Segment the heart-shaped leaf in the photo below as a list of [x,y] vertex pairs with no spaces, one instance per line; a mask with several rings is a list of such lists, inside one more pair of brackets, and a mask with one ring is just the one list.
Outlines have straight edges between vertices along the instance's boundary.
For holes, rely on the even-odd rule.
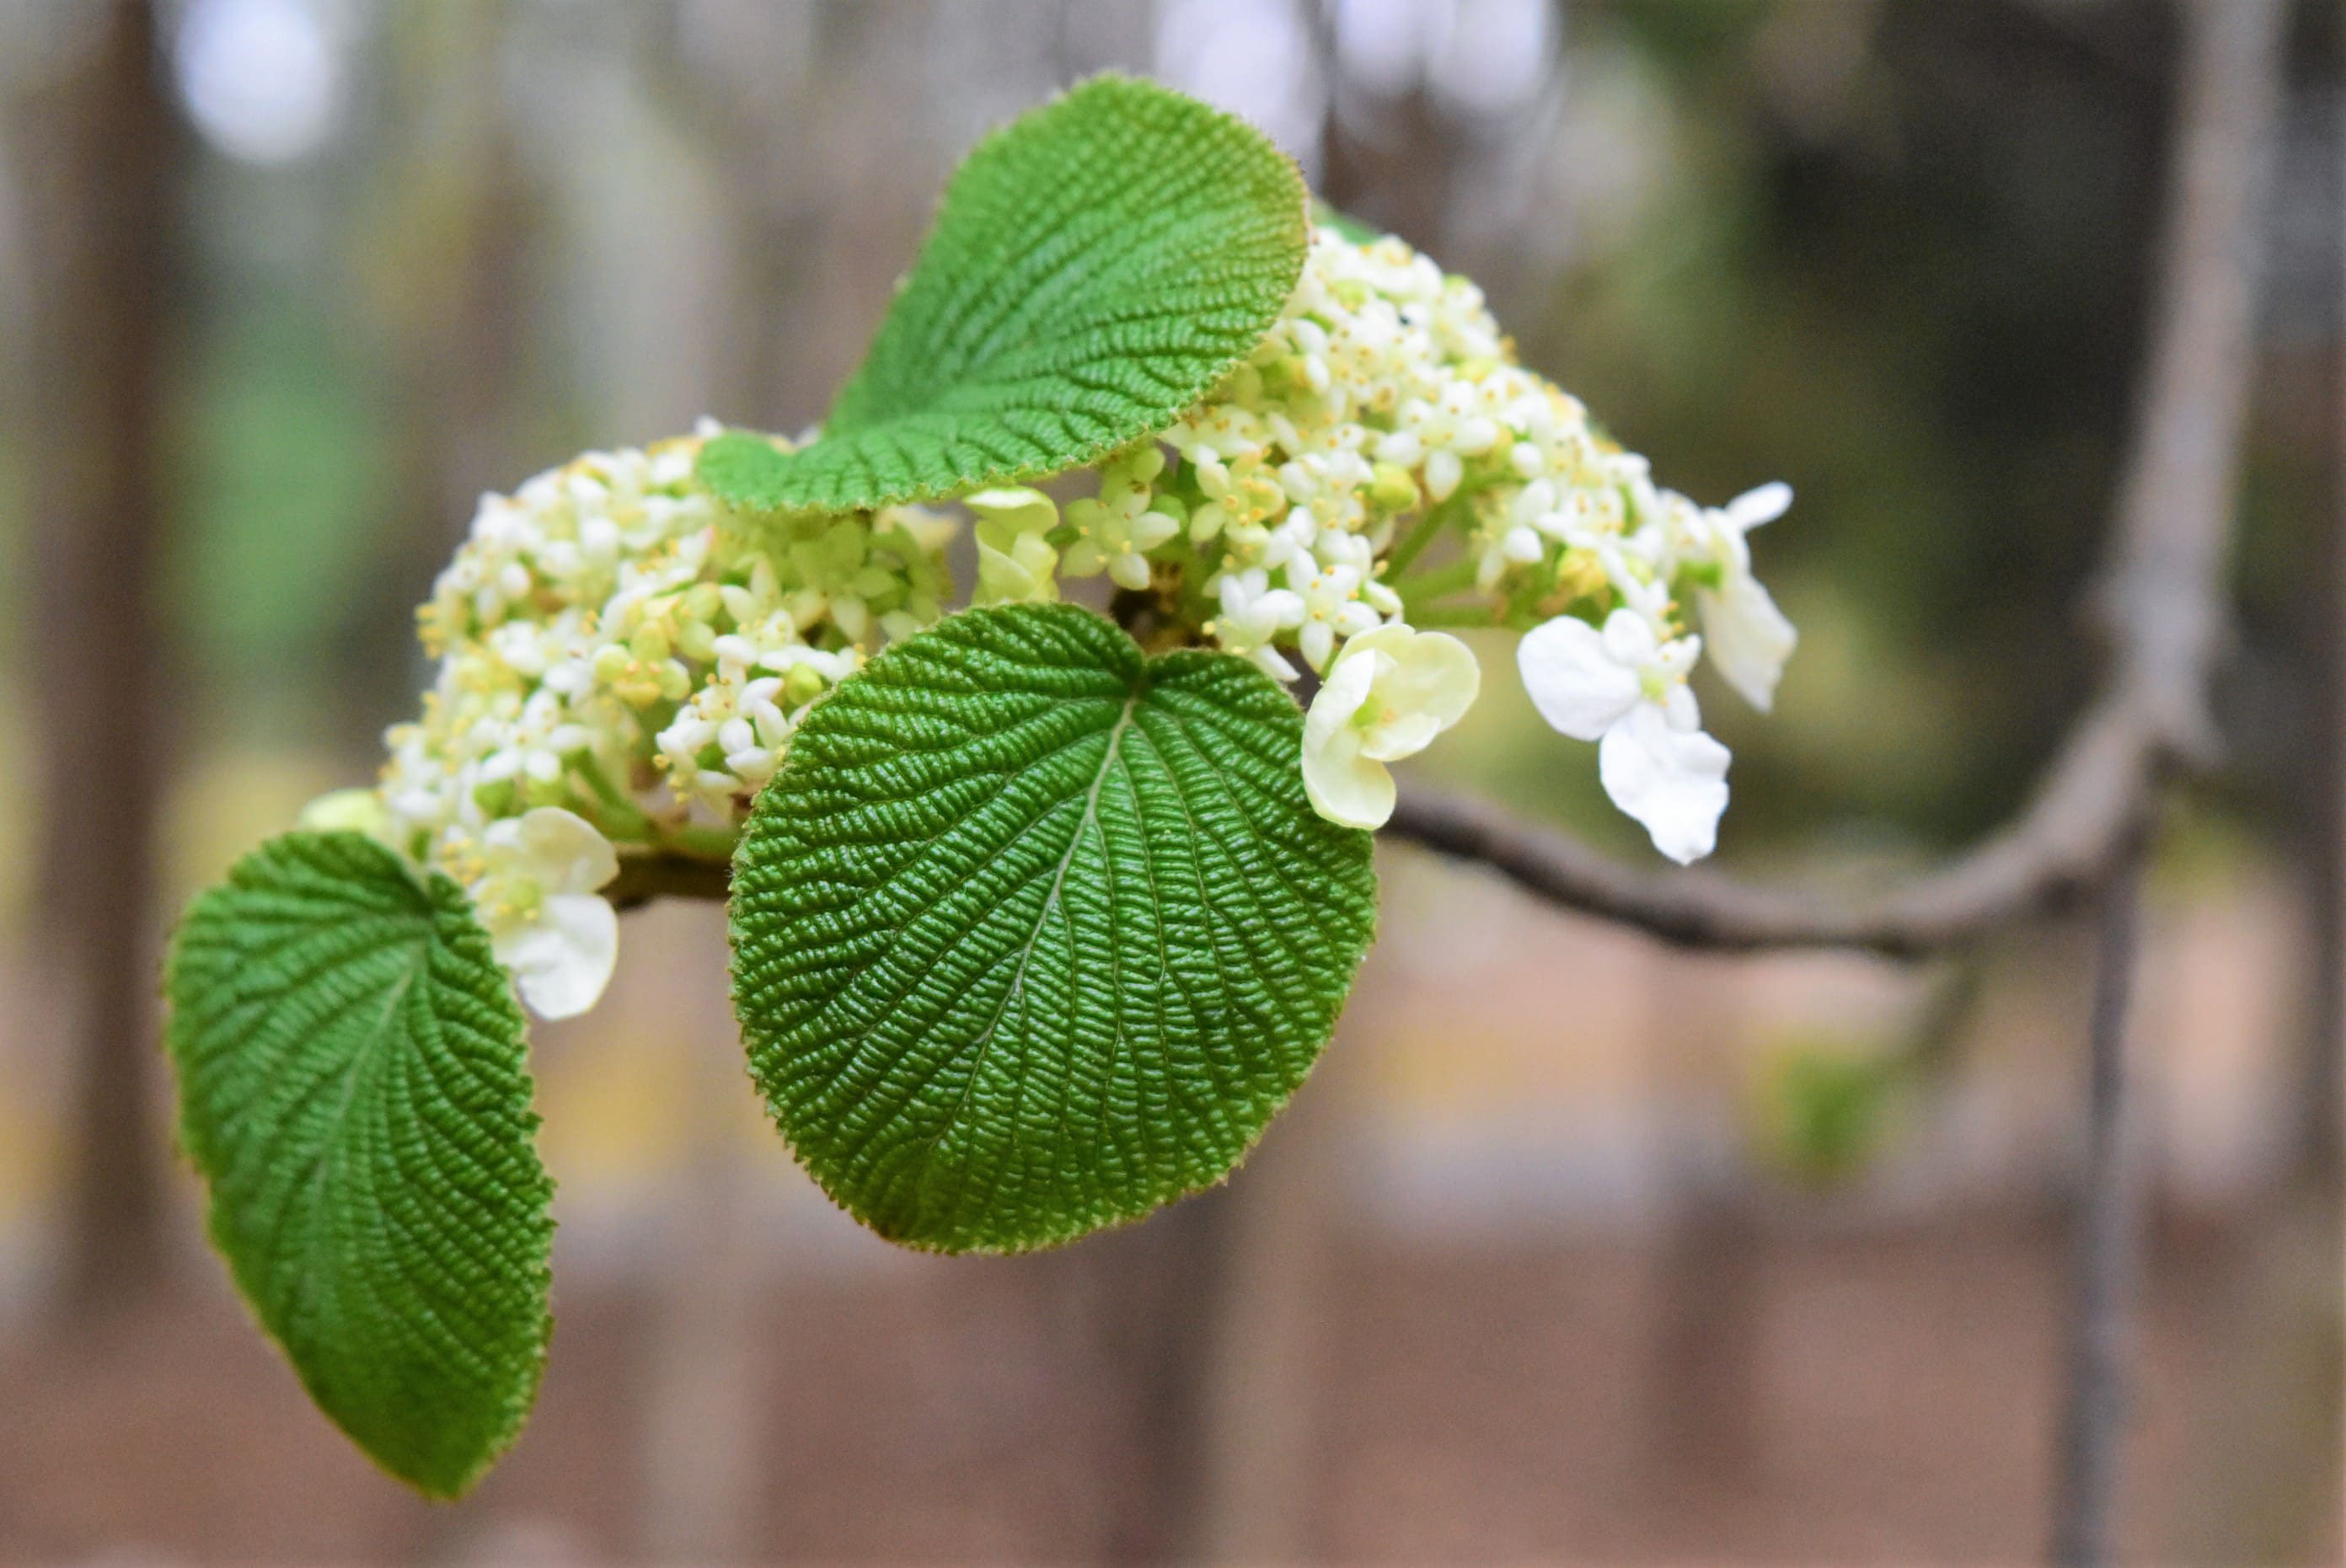
[[1261,341],[1298,282],[1307,244],[1306,194],[1296,165],[1244,122],[1151,82],[1110,75],[1092,79],[982,140],[951,179],[933,230],[860,368],[838,397],[820,440],[787,454],[765,438],[733,432],[708,443],[699,461],[702,481],[729,501],[762,509],[851,509],[941,496],[1079,467],[1171,424]]
[[240,860],[227,882],[198,899],[176,935],[168,972],[168,1049],[178,1072],[182,1140],[210,1188],[209,1230],[265,1329],[280,1342],[317,1404],[383,1467],[431,1495],[458,1496],[515,1438],[534,1400],[548,1338],[549,1182],[537,1158],[521,1015],[463,890],[444,875],[415,873],[387,849],[355,832],[281,836]]
[[1375,923],[1371,836],[1320,819],[1300,779],[1300,714],[1277,684],[1236,656],[1193,649],[1150,658],[1108,621],[1073,606],[1014,606],[965,612],[890,648],[819,704],[797,733],[786,769],[760,796],[735,863],[735,999],[756,1077],[784,1134],[825,1190],[885,1237],[939,1250],[1017,1250],[1052,1244],[1137,1215],[1224,1176],[1304,1077],[1328,1037]]

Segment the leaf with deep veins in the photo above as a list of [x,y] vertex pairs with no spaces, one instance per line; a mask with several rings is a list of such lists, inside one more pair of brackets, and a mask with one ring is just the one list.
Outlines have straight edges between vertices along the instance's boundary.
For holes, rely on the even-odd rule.
[[1051,1244],[1131,1217],[1224,1176],[1301,1081],[1323,1046],[1373,931],[1371,836],[1320,819],[1300,779],[1300,717],[1288,695],[1241,658],[1197,649],[1147,658],[1127,636],[1094,613],[1064,605],[970,610],[889,649],[819,705],[797,734],[786,769],[760,797],[735,864],[735,998],[756,1079],[795,1151],[835,1199],[886,1237],[938,1250],[1017,1250]]
[[1081,467],[1173,423],[1262,340],[1297,284],[1307,248],[1306,194],[1297,167],[1251,126],[1147,80],[1104,75],[1013,122],[977,145],[949,183],[934,226],[861,367],[837,398],[820,440],[787,454],[762,437],[735,432],[710,441],[700,457],[701,480],[727,500],[762,509],[847,509],[943,496]]
[[515,1436],[534,1400],[548,1338],[549,1182],[537,1158],[521,1015],[464,891],[446,876],[413,871],[387,849],[355,832],[297,833],[278,838],[239,861],[226,882],[199,898],[175,936],[168,971],[168,1049],[178,1073],[182,1140],[209,1187],[209,1229],[264,1329],[280,1342],[317,1404],[384,1468],[432,1495],[461,1495]]

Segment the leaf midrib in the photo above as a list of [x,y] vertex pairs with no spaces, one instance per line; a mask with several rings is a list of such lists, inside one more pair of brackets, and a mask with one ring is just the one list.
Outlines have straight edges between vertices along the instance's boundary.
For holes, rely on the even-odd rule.
[[1130,692],[1107,736],[1101,761],[1086,791],[1085,806],[1055,871],[1052,886],[1020,952],[1017,968],[999,1006],[978,1042],[975,1055],[960,1097],[936,1133],[927,1142],[923,1163],[922,1191],[916,1194],[915,1208],[924,1196],[927,1178],[933,1166],[931,1156],[959,1123],[980,1080],[987,1054],[1012,1003],[1023,993],[1025,979],[1042,931],[1060,901],[1066,875],[1087,828],[1096,820],[1099,795],[1109,771],[1117,765],[1121,744],[1145,691],[1137,686]]
[[311,1198],[329,1159],[339,1148],[362,1078],[381,1048],[381,1043],[393,1033],[392,1023],[402,1013],[420,974],[429,968],[431,936],[419,933],[411,943],[411,962],[387,992],[387,1003],[377,1021],[352,1052],[340,1102],[335,1107],[317,1151],[296,1186],[296,1201],[309,1216],[302,1248],[303,1265],[294,1282],[288,1311],[289,1321],[306,1315],[311,1295],[304,1283],[322,1277],[314,1266],[321,1234],[332,1227],[320,1226]]

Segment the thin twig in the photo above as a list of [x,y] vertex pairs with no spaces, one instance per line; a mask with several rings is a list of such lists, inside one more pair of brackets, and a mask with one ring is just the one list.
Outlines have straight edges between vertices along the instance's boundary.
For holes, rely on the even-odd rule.
[[1567,835],[1522,823],[1498,808],[1465,798],[1416,789],[1403,792],[1388,832],[1447,855],[1485,865],[1545,901],[1626,923],[1676,945],[1722,951],[1814,947],[1857,949],[1911,958],[1962,944],[2017,915],[2071,903],[2099,879],[2109,843],[2122,836],[2147,807],[2148,774],[2157,757],[2128,715],[2096,713],[2076,731],[2035,804],[2011,827],[1965,857],[1875,899],[1851,902],[1746,883],[1701,871],[1652,873],[1620,864]]
[[633,909],[659,897],[690,898],[723,901],[729,896],[730,870],[728,863],[704,860],[670,853],[640,853],[622,855],[617,877],[602,890],[606,898],[619,911]]
[[2088,606],[2109,658],[2101,694],[2076,725],[2029,806],[2012,825],[1945,867],[1867,901],[1834,901],[1692,872],[1651,873],[1617,864],[1564,835],[1519,823],[1492,806],[1422,789],[1405,791],[1388,831],[1445,854],[1484,864],[1548,902],[1636,926],[1672,943],[1721,949],[1835,945],[1909,956],[1961,943],[2003,923],[2073,901],[2102,878],[2172,766],[2204,767],[2214,750],[2207,681],[2227,634],[2223,573],[2250,369],[2262,198],[2277,107],[2282,5],[2274,0],[2186,5],[2188,40],[2182,112],[2162,246],[2162,288],[2147,374],[2103,571]]
[[2062,1415],[2051,1557],[2065,1568],[2086,1568],[2107,1562],[2127,1401],[2126,1359],[2127,1310],[2137,1274],[2140,1227],[2137,1195],[2127,1144],[2126,1035],[2129,998],[2137,965],[2141,849],[2128,840],[2103,887],[2090,1033],[2086,1166],[2074,1202],[2072,1305],[2065,1406]]

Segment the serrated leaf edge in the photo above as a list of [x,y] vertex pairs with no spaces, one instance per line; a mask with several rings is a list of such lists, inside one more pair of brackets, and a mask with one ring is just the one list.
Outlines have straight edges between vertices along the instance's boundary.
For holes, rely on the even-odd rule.
[[[550,1262],[537,1268],[546,1298],[528,1362],[526,1384],[506,1404],[506,1418],[474,1465],[446,1488],[393,1468],[321,1403],[307,1371],[278,1332],[263,1319],[223,1237],[224,1217],[191,1142],[184,1100],[174,1086],[176,1106],[171,1129],[175,1155],[204,1192],[204,1237],[233,1287],[231,1293],[254,1330],[276,1350],[283,1365],[291,1371],[314,1410],[381,1473],[433,1502],[454,1503],[467,1495],[511,1450],[528,1423],[543,1384],[555,1324],[551,1303],[552,1272]],[[158,983],[168,1036],[174,1016],[169,999],[178,970],[179,934],[206,899],[235,883],[238,873],[267,843],[241,855],[225,876],[191,900],[168,932]],[[395,864],[436,913],[444,890],[469,909],[471,901],[459,884],[439,871],[422,867],[362,834],[338,831],[317,836],[362,840]],[[545,1200],[550,1259],[553,1234],[560,1226],[551,1208],[557,1184],[540,1160],[539,1187]],[[524,1075],[532,1091],[526,1127],[533,1147],[544,1120],[535,1105],[536,1084],[525,1062]],[[525,1017],[513,1001],[521,1044],[527,1046]],[[164,1051],[176,1081],[177,1052]]]
[[[852,1206],[799,1147],[769,1095],[757,1089],[769,1120],[800,1169],[812,1180],[827,1200],[861,1228],[905,1251],[941,1257],[1020,1257],[1048,1250],[1143,1223],[1175,1204],[1227,1185],[1237,1176],[1273,1125],[1316,1074],[1319,1061],[1334,1043],[1351,1002],[1360,966],[1375,945],[1382,921],[1382,881],[1372,874],[1368,921],[1352,963],[1354,975],[1331,1015],[1327,1036],[1315,1054],[1312,1067],[1270,1106],[1228,1166],[1217,1176],[1171,1194],[1143,1211],[1085,1222],[1023,1243],[953,1246],[880,1229]],[[1157,670],[1164,664],[1194,657],[1238,659],[1237,656],[1205,647],[1181,647],[1150,655],[1133,640],[1133,650],[1140,656],[1141,684],[1128,698],[1119,726],[1127,722]],[[751,840],[746,830],[737,845],[731,864],[733,887],[739,889]],[[729,896],[727,901],[729,950],[738,963],[741,936]],[[892,645],[849,678],[858,678],[881,665],[895,648]],[[1105,763],[1093,786],[1095,794],[1107,771]],[[948,620],[972,613],[974,606],[955,612]],[[1077,606],[1051,606],[1045,608],[1079,610]],[[1280,686],[1280,692],[1292,701],[1292,692]],[[839,688],[818,697],[818,707]],[[1114,626],[1106,616],[1095,617]],[[1116,627],[1130,642],[1129,633]]]
[[[1117,453],[1152,440],[1182,419],[1250,355],[1254,344],[1220,361],[1196,398],[1162,424],[1121,441],[1092,443],[1080,447],[1071,461],[1049,467],[1009,465],[988,469],[944,487],[914,487],[883,492],[861,510],[959,497],[986,488],[1021,484],[1092,466]],[[1108,69],[1071,84],[984,133],[962,158],[964,163],[1027,120],[1048,111],[1079,90],[1100,82],[1125,82],[1163,87],[1153,79]],[[1290,280],[1289,293],[1300,280],[1310,244],[1313,199],[1299,163],[1271,142],[1293,186],[1297,240],[1295,277]],[[942,220],[953,184],[950,177],[933,201],[929,220],[914,253],[915,262],[925,253]],[[727,493],[711,484],[708,487],[731,506],[767,514],[833,508],[766,504]],[[1218,120],[1240,127],[1270,142],[1269,135],[1240,115],[1198,100]],[[834,396],[834,402],[862,374],[872,345],[867,341],[865,354]],[[890,295],[890,309],[909,285],[913,270],[908,267],[896,280]],[[790,453],[775,449],[778,458],[810,451],[825,437],[821,432]],[[770,433],[729,425],[727,432],[773,442]],[[706,474],[696,463],[696,475],[707,485]]]

